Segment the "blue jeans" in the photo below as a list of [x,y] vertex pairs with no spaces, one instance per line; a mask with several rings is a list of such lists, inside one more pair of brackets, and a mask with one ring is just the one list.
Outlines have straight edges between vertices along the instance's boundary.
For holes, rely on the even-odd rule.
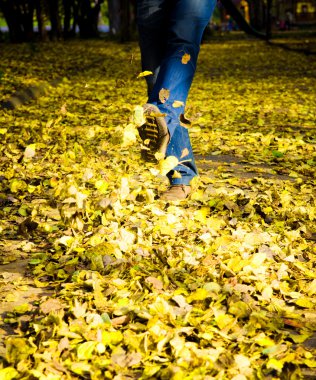
[[[167,174],[171,185],[183,184],[188,185],[193,177],[197,175],[197,169],[195,163],[189,136],[188,129],[180,125],[180,118],[184,113],[185,105],[195,72],[202,36],[215,8],[216,0],[137,0],[137,19],[143,71],[151,71],[155,74],[146,77],[148,90],[148,102],[155,105],[166,115],[165,119],[170,133],[170,141],[167,148],[166,156],[176,156],[180,163],[173,169],[181,174],[181,178],[173,178],[174,170]],[[159,97],[161,89],[169,90],[169,96],[166,101]]]

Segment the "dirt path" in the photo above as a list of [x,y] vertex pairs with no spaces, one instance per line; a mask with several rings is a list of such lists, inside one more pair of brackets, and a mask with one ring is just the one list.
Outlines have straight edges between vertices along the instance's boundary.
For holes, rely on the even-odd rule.
[[27,274],[28,260],[18,260],[11,263],[3,265],[0,265],[0,339],[0,356],[5,355],[5,347],[4,345],[6,336],[15,334],[14,325],[10,323],[14,318],[14,313],[11,314],[14,310],[16,308],[23,305],[27,305],[31,309],[36,301],[37,301],[42,297],[53,293],[45,288],[36,288],[32,280]]

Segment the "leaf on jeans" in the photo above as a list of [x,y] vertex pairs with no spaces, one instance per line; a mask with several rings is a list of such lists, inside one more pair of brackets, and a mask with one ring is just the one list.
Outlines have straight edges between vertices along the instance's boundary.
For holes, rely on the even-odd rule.
[[181,154],[181,157],[179,158],[183,158],[189,155],[189,151],[188,148],[184,148]]
[[169,98],[170,94],[170,91],[167,89],[162,88],[159,92],[159,99],[161,103],[165,103]]
[[190,54],[186,53],[182,56],[181,62],[183,63],[181,64],[186,64],[190,61],[191,57]]
[[173,156],[169,156],[165,159],[160,161],[159,164],[160,175],[165,175],[175,167],[177,166],[179,161],[178,161],[177,157]]
[[172,178],[176,178],[181,179],[182,177],[181,173],[175,170],[172,176]]
[[153,75],[153,72],[151,71],[144,71],[140,73],[137,77],[138,78],[144,77],[146,76]]
[[175,100],[172,105],[174,108],[179,108],[183,106],[184,106],[184,102],[176,100]]

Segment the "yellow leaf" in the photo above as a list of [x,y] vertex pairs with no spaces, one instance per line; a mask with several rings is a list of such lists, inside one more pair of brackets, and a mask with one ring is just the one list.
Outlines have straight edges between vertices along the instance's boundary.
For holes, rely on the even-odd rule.
[[182,56],[181,62],[183,63],[181,64],[186,64],[190,61],[191,57],[190,54],[186,53]]
[[202,207],[201,209],[194,211],[194,219],[200,222],[205,224],[207,221],[207,217],[209,216],[210,212],[210,211],[209,207]]
[[214,318],[218,326],[221,330],[231,326],[232,324],[235,320],[234,318],[227,314],[220,314]]
[[278,371],[281,371],[283,367],[283,363],[280,361],[274,358],[273,358],[269,359],[269,360],[267,364],[267,368],[269,369],[271,369],[269,368],[274,369]]
[[36,153],[36,144],[31,144],[27,146],[24,152],[24,159],[29,159],[34,157]]
[[8,367],[6,368],[0,369],[0,379],[3,380],[12,380],[17,378],[18,374],[18,372],[12,367]]
[[146,76],[153,75],[153,72],[151,71],[144,71],[140,73],[137,77],[138,78],[144,77]]
[[164,159],[165,155],[161,152],[156,152],[155,155],[156,160],[159,161]]
[[13,179],[10,184],[10,190],[12,193],[16,193],[17,192],[20,190],[25,190],[25,189],[27,186],[25,182],[23,180]]
[[307,290],[307,294],[310,296],[312,296],[316,294],[316,279],[315,279],[308,285]]
[[169,98],[170,94],[170,91],[167,89],[162,88],[159,92],[159,99],[161,103],[165,103]]
[[184,106],[184,102],[176,100],[175,100],[172,105],[174,108],[179,108],[183,106]]
[[32,307],[31,306],[31,305],[26,303],[15,307],[14,310],[15,313],[20,314],[24,314],[29,311],[30,311]]
[[237,366],[240,370],[250,367],[251,363],[249,359],[245,356],[241,354],[237,354],[239,355],[235,355],[234,359]]
[[123,200],[127,198],[130,192],[129,183],[127,178],[126,177],[122,177],[121,179],[120,196],[121,200]]
[[172,178],[176,178],[181,179],[182,177],[181,173],[175,170],[172,176]]
[[232,303],[230,304],[228,312],[232,314],[238,318],[243,318],[248,317],[251,311],[247,304],[245,302],[241,301],[236,301],[238,302]]
[[146,120],[144,116],[144,111],[142,106],[138,105],[134,108],[133,120],[135,125],[138,126],[138,127],[143,125],[144,123],[145,125]]
[[205,300],[208,296],[209,298],[209,291],[208,293],[207,289],[201,288],[199,288],[188,297],[188,302],[191,303],[193,301],[200,301]]
[[106,193],[107,189],[108,189],[109,183],[103,179],[102,179],[95,181],[95,186],[99,191],[102,194]]
[[153,285],[153,286],[156,290],[160,290],[163,289],[163,282],[159,279],[155,277],[151,276],[150,276],[145,279],[146,284],[147,283],[149,283]]
[[80,360],[87,360],[91,358],[94,350],[97,344],[97,342],[93,341],[88,341],[90,342],[85,342],[79,345],[77,349],[77,353],[79,361]]
[[123,142],[121,146],[123,147],[127,147],[132,145],[135,144],[135,143],[137,139],[137,130],[134,126],[133,124],[128,124],[125,128],[123,134]]
[[306,297],[302,297],[295,301],[295,304],[301,307],[309,309],[313,309],[315,308],[315,304],[309,299]]
[[184,148],[181,154],[181,157],[179,158],[183,158],[187,156],[188,154],[189,156],[189,151],[186,147],[185,150]]
[[179,161],[178,161],[177,157],[173,156],[169,156],[159,162],[159,167],[160,173],[161,175],[165,175],[170,171],[174,169],[178,164]]
[[275,342],[270,338],[265,336],[261,336],[256,339],[255,338],[255,342],[259,345],[263,347],[271,347],[275,345]]
[[273,290],[271,286],[267,286],[263,289],[262,293],[262,297],[266,300],[270,300],[273,294]]

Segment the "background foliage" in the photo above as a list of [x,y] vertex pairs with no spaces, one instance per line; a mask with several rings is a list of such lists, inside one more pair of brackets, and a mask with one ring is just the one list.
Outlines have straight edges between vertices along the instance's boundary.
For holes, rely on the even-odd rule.
[[140,59],[137,44],[119,45],[100,41],[42,44],[4,45],[2,50],[0,92],[2,101],[19,88],[60,79],[56,87],[46,87],[46,95],[13,110],[0,110],[0,145],[0,223],[2,264],[27,258],[29,276],[12,281],[4,274],[1,279],[1,299],[6,308],[28,289],[43,289],[46,293],[29,302],[20,304],[2,318],[2,329],[11,327],[16,335],[5,338],[6,347],[0,366],[1,379],[208,379],[298,379],[316,367],[313,337],[316,328],[315,301],[316,287],[314,230],[316,214],[315,185],[316,158],[315,139],[315,59],[243,38],[228,43],[223,40],[202,45],[199,65],[187,107],[187,116],[191,121],[190,132],[201,172],[191,199],[183,204],[166,204],[155,198],[168,185],[156,165],[140,162],[140,144],[133,116],[134,107],[146,102],[144,81],[138,78]]

